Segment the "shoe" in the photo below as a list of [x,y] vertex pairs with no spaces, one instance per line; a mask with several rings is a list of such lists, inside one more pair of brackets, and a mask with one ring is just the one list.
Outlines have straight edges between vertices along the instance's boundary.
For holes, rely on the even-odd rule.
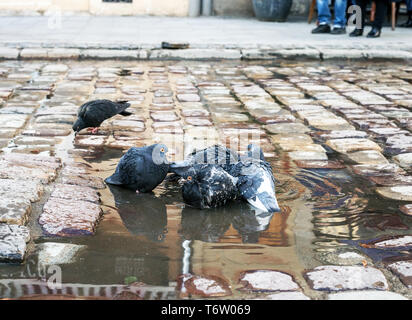
[[399,27],[412,28],[412,18],[410,18],[404,23],[399,25]]
[[368,33],[367,37],[370,38],[375,38],[380,37],[381,33],[381,30],[375,27],[373,27],[371,31]]
[[312,30],[312,34],[316,34],[329,33],[331,32],[331,29],[329,25],[327,24],[322,24],[320,25],[314,29]]
[[355,29],[348,35],[351,37],[358,37],[363,35],[363,29]]
[[335,35],[344,34],[346,33],[346,28],[344,27],[334,27],[331,31],[330,33]]

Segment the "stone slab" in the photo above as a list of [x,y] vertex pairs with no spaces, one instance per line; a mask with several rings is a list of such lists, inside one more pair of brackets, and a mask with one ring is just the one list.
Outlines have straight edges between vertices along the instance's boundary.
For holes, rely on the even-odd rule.
[[41,214],[39,218],[39,223],[42,227],[43,231],[48,235],[66,237],[84,235],[90,235],[94,234],[96,225],[102,213],[100,206],[91,202],[76,200],[77,201],[50,197],[44,206]]
[[304,273],[305,276],[311,288],[315,290],[340,291],[345,290],[363,290],[367,289],[382,290],[388,290],[388,285],[387,280],[381,271],[373,267],[353,266],[337,266],[329,265],[327,266],[320,266],[310,271]]

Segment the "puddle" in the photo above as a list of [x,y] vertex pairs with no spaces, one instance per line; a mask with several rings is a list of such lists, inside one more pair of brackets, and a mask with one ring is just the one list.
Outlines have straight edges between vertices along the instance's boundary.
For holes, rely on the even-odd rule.
[[[131,279],[149,286],[140,292],[140,297],[151,299],[175,298],[177,282],[181,275],[188,272],[193,275],[223,278],[232,288],[232,298],[254,298],[254,293],[235,290],[242,287],[239,283],[239,275],[249,270],[278,270],[292,275],[302,285],[302,271],[322,264],[322,253],[334,253],[337,248],[363,250],[357,245],[360,240],[373,239],[386,235],[401,235],[406,233],[412,225],[411,218],[399,212],[399,202],[386,200],[377,196],[370,182],[355,175],[348,168],[312,169],[299,168],[280,151],[275,151],[271,160],[276,178],[278,182],[276,191],[282,212],[273,214],[259,214],[245,202],[238,201],[221,208],[206,210],[197,210],[184,205],[178,183],[164,182],[150,194],[139,194],[114,186],[99,191],[104,215],[93,236],[66,239],[35,236],[34,244],[51,242],[66,243],[84,246],[69,263],[61,264],[62,280],[67,292],[74,292],[79,296],[104,296],[96,293],[109,291],[119,293],[112,286],[129,284]],[[24,265],[10,265],[0,264],[0,279],[16,280],[12,285],[0,280],[0,298],[18,298],[24,292],[35,294],[44,287],[35,282],[45,277],[45,271],[39,267],[38,260],[32,249]],[[92,153],[87,145],[72,155],[91,166],[97,176],[104,179],[112,174],[122,154],[122,150],[101,148]],[[229,62],[227,68],[220,68],[216,78],[204,77],[208,81],[221,81],[227,83],[236,79]],[[68,135],[55,149],[55,155],[65,160],[69,157],[66,151],[73,140],[73,135]],[[284,67],[280,65],[273,65],[277,79],[286,79],[288,75],[280,73]],[[124,67],[117,74],[124,78],[132,75],[132,70]],[[27,289],[30,285],[39,287],[35,290]],[[187,101],[198,101],[189,95]],[[149,119],[145,127],[152,125]]]

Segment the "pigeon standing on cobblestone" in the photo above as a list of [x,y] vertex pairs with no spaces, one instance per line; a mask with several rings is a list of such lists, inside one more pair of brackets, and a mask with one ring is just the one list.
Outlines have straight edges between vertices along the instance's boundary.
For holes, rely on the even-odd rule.
[[160,184],[165,178],[169,169],[169,164],[166,157],[166,154],[168,150],[166,146],[162,144],[156,144],[140,148],[132,147],[122,157],[117,165],[115,173],[104,181],[109,184],[121,186],[135,191],[145,193],[150,192]]
[[210,164],[196,164],[177,172],[185,181],[182,188],[182,194],[184,202],[196,208],[202,209],[209,208],[213,208],[225,205],[227,202],[236,198],[238,194],[236,186],[237,179],[233,177],[218,165]]
[[85,128],[93,128],[91,133],[96,133],[99,127],[103,121],[112,117],[118,114],[125,116],[131,115],[131,113],[125,110],[131,105],[125,101],[114,102],[109,100],[94,100],[88,102],[84,104],[79,108],[78,117],[77,121],[73,124],[73,129],[76,133]]

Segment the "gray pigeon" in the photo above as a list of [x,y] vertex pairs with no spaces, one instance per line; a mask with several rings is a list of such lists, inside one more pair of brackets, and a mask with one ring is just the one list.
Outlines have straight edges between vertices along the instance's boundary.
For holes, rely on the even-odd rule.
[[224,169],[217,165],[211,164],[196,164],[190,166],[187,168],[180,168],[177,173],[185,180],[182,189],[182,195],[184,202],[193,207],[201,209],[213,208],[225,205],[228,201],[236,199],[238,192],[236,186],[237,179],[228,174]]
[[117,166],[114,174],[106,179],[105,182],[109,184],[121,186],[139,192],[145,193],[150,192],[160,184],[165,178],[169,169],[169,165],[166,156],[168,150],[166,146],[162,144],[155,144],[153,145],[139,148],[133,147],[128,150],[121,158]]
[[242,157],[240,161],[234,165],[231,166],[228,172],[233,176],[237,178],[237,186],[240,196],[242,197],[254,207],[264,212],[279,212],[280,210],[276,197],[275,190],[275,180],[271,166],[265,159],[262,150],[257,145],[250,144],[248,147],[248,156]]
[[77,121],[74,124],[72,128],[76,133],[85,128],[93,127],[93,132],[94,134],[103,121],[112,117],[118,114],[125,116],[131,115],[131,113],[125,110],[131,105],[125,101],[114,102],[109,100],[93,100],[95,101],[90,101],[84,104],[79,108]]

